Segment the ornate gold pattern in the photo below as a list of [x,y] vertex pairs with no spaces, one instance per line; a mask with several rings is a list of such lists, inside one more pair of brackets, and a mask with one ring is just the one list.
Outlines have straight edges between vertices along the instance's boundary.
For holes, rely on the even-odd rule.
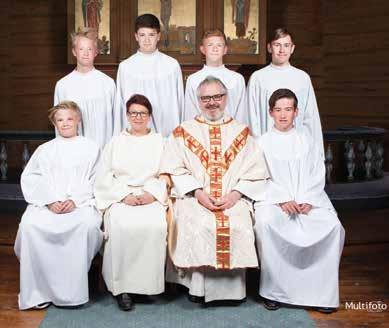
[[[184,143],[187,148],[200,159],[201,163],[205,169],[210,178],[210,195],[216,198],[221,198],[223,194],[223,186],[222,181],[223,177],[236,157],[246,144],[249,133],[249,128],[243,129],[223,154],[222,153],[221,125],[216,125],[208,124],[209,129],[210,151],[209,153],[200,143],[181,126],[176,128],[173,132],[174,138],[183,138]],[[214,211],[216,222],[216,251],[217,269],[226,269],[230,268],[230,232],[229,217],[224,214],[223,211]],[[198,118],[196,118],[199,122],[204,123]]]

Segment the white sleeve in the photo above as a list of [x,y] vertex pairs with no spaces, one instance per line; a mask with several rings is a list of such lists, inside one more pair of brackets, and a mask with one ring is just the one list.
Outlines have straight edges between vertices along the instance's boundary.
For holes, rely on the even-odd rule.
[[96,179],[94,187],[94,192],[96,200],[96,204],[98,209],[103,210],[109,208],[112,204],[117,203],[124,199],[130,192],[129,186],[116,178],[112,166],[112,162],[113,142],[111,141],[105,146],[96,176]]
[[121,66],[119,65],[116,82],[116,92],[115,96],[114,115],[114,128],[113,132],[114,135],[118,135],[121,131],[126,126],[124,118],[125,114],[125,105],[123,99],[123,92],[122,88],[123,83],[122,70]]
[[195,116],[199,114],[198,103],[196,92],[197,92],[194,87],[192,83],[192,79],[189,77],[186,84],[185,95],[185,101],[184,112],[182,120],[185,121],[193,119]]
[[178,125],[182,122],[184,109],[184,91],[182,73],[181,68],[179,64],[177,63],[178,68],[177,71],[177,95],[178,115]]
[[43,206],[50,204],[59,200],[56,196],[56,191],[52,180],[49,175],[50,170],[44,167],[44,161],[40,160],[43,155],[41,147],[38,147],[31,157],[26,166],[21,176],[21,186],[24,198],[27,203],[42,207]]
[[260,119],[259,115],[259,111],[264,109],[260,108],[261,104],[260,95],[261,94],[260,85],[255,81],[253,77],[251,77],[248,83],[246,94],[247,107],[248,113],[248,121],[251,132],[255,138],[256,137],[261,136],[264,131],[261,131]]
[[143,188],[143,190],[149,193],[159,202],[164,205],[168,204],[167,203],[167,197],[168,199],[166,183],[163,179],[153,178],[149,178],[151,179],[147,180]]
[[249,121],[247,108],[246,91],[245,82],[243,76],[239,76],[238,91],[238,99],[235,117],[236,120],[241,123],[245,125],[248,125]]
[[308,91],[305,111],[304,112],[305,114],[302,121],[304,132],[306,132],[308,136],[312,137],[316,146],[320,149],[321,155],[324,160],[324,150],[322,129],[320,119],[319,110],[318,108],[314,90],[311,82],[309,78],[309,86]]

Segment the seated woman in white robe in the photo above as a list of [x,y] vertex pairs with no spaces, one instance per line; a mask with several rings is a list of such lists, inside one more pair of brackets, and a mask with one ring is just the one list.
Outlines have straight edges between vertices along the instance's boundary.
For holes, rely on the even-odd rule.
[[320,148],[293,126],[293,121],[297,114],[297,99],[294,93],[288,89],[277,89],[269,99],[270,113],[274,120],[274,127],[260,138],[259,143],[263,149],[271,177],[266,188],[262,201],[256,203],[255,208],[257,246],[261,264],[260,286],[259,293],[264,299],[264,306],[270,310],[277,310],[281,303],[296,305],[317,307],[319,311],[329,313],[339,306],[338,272],[340,259],[344,242],[344,230],[330,201],[324,190],[325,180],[325,170]]
[[88,302],[88,272],[93,258],[101,246],[103,237],[100,228],[102,219],[94,204],[93,189],[95,167],[99,157],[99,146],[84,137],[77,136],[77,126],[81,118],[81,113],[76,103],[65,101],[50,109],[49,117],[59,133],[56,138],[39,146],[32,156],[22,174],[21,183],[23,194],[28,206],[21,220],[15,243],[15,252],[20,262],[20,283],[19,306],[21,310],[32,308],[44,308],[52,303],[58,306],[77,306]]
[[165,181],[158,179],[159,166],[164,144],[163,135],[152,132],[148,127],[152,113],[152,107],[146,96],[135,94],[127,102],[127,117],[129,124],[129,128],[123,131],[119,136],[115,136],[104,148],[102,164],[96,178],[95,193],[98,208],[104,212],[104,225],[107,238],[104,249],[103,264],[103,276],[108,289],[116,297],[120,309],[127,311],[132,308],[134,294],[147,295],[161,294],[164,290],[164,271],[166,251],[167,226],[166,221],[166,208],[167,194]]

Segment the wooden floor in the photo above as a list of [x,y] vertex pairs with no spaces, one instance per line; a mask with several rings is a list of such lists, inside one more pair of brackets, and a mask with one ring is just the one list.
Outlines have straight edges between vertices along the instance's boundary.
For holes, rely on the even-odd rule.
[[[362,222],[353,226],[350,222],[342,220],[348,234],[348,244],[344,250],[340,268],[340,289],[341,307],[337,312],[329,315],[321,314],[315,311],[309,311],[310,315],[315,321],[318,327],[376,327],[383,328],[389,327],[389,309],[382,312],[368,312],[367,310],[345,309],[346,302],[354,302],[356,307],[360,303],[381,301],[389,307],[389,243],[384,240],[389,240],[387,224],[382,222],[389,222],[389,212],[385,211],[380,214],[374,213],[370,217],[381,217],[381,221],[374,218],[379,223],[380,229],[379,233],[375,233],[374,222],[369,220],[369,215],[359,215],[360,218],[353,222]],[[17,305],[17,296],[19,285],[19,264],[13,252],[13,243],[17,227],[17,215],[12,214],[0,214],[0,327],[26,328],[38,327],[45,314],[45,310],[39,311],[35,310],[19,311]],[[378,240],[374,241],[374,236],[379,236]],[[350,217],[359,217],[354,214]],[[382,219],[384,214],[386,220]]]

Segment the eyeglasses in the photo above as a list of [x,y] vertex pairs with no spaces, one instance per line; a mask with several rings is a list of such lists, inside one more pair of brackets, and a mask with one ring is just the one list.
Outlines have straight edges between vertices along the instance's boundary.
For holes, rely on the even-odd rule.
[[129,114],[131,118],[137,118],[138,116],[142,118],[143,119],[147,118],[149,115],[149,113],[147,112],[130,111],[129,111],[128,114]]
[[223,93],[225,94],[217,94],[210,96],[201,96],[200,98],[201,102],[205,103],[209,103],[211,100],[211,99],[216,102],[217,100],[217,102],[222,100],[222,98],[227,94]]

